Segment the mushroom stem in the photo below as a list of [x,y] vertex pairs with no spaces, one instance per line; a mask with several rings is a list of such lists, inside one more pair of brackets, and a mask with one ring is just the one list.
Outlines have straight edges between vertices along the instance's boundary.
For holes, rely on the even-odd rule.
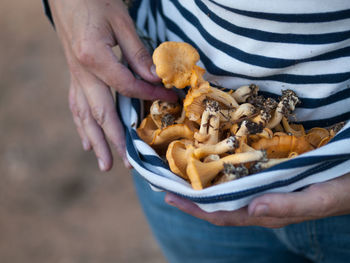
[[248,120],[244,120],[241,124],[241,126],[235,135],[240,137],[245,135],[252,134],[261,133],[263,129],[263,124],[261,123],[256,123]]
[[218,142],[219,129],[220,119],[218,115],[219,111],[219,105],[217,101],[207,100],[206,103],[206,107],[202,115],[201,123],[199,131],[194,134],[194,138],[200,143],[206,142],[209,144],[214,144]]
[[212,87],[210,87],[210,89],[207,95],[206,96],[211,99],[215,100],[221,103],[230,108],[234,108],[239,107],[239,105],[233,96],[232,96],[226,92],[216,88]]
[[223,164],[226,163],[238,164],[256,161],[263,159],[265,155],[263,151],[255,151],[253,152],[249,152],[233,154],[228,156],[224,157],[217,161],[213,161],[208,163],[204,163],[192,156],[189,161],[187,166],[186,171],[191,183],[192,187],[196,190],[200,190],[207,186],[222,169],[223,171]]
[[235,109],[220,109],[220,121],[225,122],[234,122],[238,120],[243,117],[248,117],[255,113],[256,111],[255,107],[251,104],[249,103],[246,103],[239,105],[239,107]]
[[234,91],[232,95],[238,103],[242,103],[246,102],[247,99],[252,96],[256,96],[258,92],[259,88],[254,84],[249,85],[240,87]]
[[212,154],[221,154],[226,152],[231,151],[239,147],[239,142],[236,137],[232,136],[216,144],[212,145],[206,144],[202,145],[194,150],[194,156],[199,159]]
[[236,166],[230,163],[224,163],[224,168],[223,173],[216,181],[215,179],[214,185],[220,184],[226,182],[241,178],[248,175],[249,174],[249,170],[243,165],[238,165]]
[[289,117],[287,116],[294,110],[297,103],[299,103],[299,100],[294,91],[290,90],[285,90],[283,91],[282,92],[282,96],[278,105],[271,120],[267,123],[266,127],[271,129],[278,125],[281,121],[283,116]]
[[286,161],[291,159],[291,157],[287,158],[280,158],[270,159],[266,162],[260,161],[255,163],[250,169],[250,173],[256,173],[268,168],[269,168],[278,164]]

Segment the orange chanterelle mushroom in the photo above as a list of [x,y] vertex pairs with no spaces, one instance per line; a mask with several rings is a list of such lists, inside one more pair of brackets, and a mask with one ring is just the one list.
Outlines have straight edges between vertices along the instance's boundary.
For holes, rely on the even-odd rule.
[[195,64],[200,60],[198,52],[190,44],[179,42],[164,42],[154,51],[153,58],[157,73],[166,88],[175,87],[179,89],[190,87],[182,103],[170,103],[157,100],[153,102],[149,110],[149,114],[141,123],[137,130],[138,136],[156,150],[160,156],[165,156],[171,171],[189,182],[195,190],[223,183],[257,173],[299,155],[322,146],[332,139],[341,128],[343,123],[329,128],[322,128],[316,127],[306,131],[302,124],[289,123],[295,108],[299,102],[299,98],[293,90],[282,90],[280,99],[268,98],[258,94],[260,88],[254,84],[243,86],[236,89],[227,91],[212,86],[203,77],[205,70]]

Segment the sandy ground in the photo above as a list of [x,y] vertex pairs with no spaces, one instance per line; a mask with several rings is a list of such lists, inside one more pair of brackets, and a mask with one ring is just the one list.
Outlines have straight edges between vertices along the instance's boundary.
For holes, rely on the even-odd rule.
[[18,1],[2,0],[0,6],[0,144],[0,263],[48,262],[52,263],[129,262],[165,262],[150,232],[137,201],[130,176],[118,158],[112,171],[107,173],[99,172],[93,154],[83,151],[69,112],[67,100],[69,77],[61,48],[57,41],[57,37],[42,12],[41,1]]

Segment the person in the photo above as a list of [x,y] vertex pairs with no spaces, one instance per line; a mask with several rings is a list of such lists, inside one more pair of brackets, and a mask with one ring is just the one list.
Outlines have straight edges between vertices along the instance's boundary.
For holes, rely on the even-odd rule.
[[[121,0],[50,0],[45,2],[47,14],[52,18],[66,56],[71,76],[69,103],[77,129],[82,141],[83,149],[95,151],[100,169],[105,172],[112,167],[113,159],[110,147],[115,147],[127,167],[131,167],[126,157],[124,135],[121,123],[115,111],[112,90],[126,96],[149,100],[176,101],[176,93],[162,87],[152,65],[152,59],[138,36],[133,21],[139,31],[152,39],[155,47],[160,43],[167,40],[188,42],[198,49],[201,57],[200,63],[207,71],[206,79],[223,87],[231,88],[253,82],[263,91],[276,94],[283,88],[292,88],[302,98],[304,111],[300,111],[304,126],[325,126],[350,119],[348,104],[350,99],[350,2],[341,0],[327,1],[311,0],[307,1],[275,0],[268,1],[184,0],[134,0],[129,11]],[[141,203],[154,234],[169,262],[347,262],[350,254],[350,173],[344,172],[338,178],[322,183],[315,184],[293,193],[270,193],[257,197],[248,206],[235,211],[222,211],[207,213],[191,202],[173,194],[152,191],[143,179],[133,171],[136,189]],[[119,61],[112,49],[117,44],[130,68]],[[350,145],[347,139],[342,150],[349,153]],[[133,72],[141,77],[136,78]]]

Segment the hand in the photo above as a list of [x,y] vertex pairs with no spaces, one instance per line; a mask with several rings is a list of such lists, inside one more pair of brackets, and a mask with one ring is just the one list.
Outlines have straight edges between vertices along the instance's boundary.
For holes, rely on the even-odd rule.
[[[104,171],[109,170],[112,166],[113,160],[108,141],[115,147],[127,167],[131,167],[126,157],[124,135],[121,123],[116,113],[113,96],[111,88],[126,96],[149,100],[160,99],[168,101],[176,101],[176,94],[156,84],[160,79],[151,70],[152,60],[136,33],[126,8],[121,0],[51,0],[50,4],[57,32],[63,46],[71,75],[71,82],[69,94],[69,103],[78,132],[85,150],[93,149],[97,157],[100,169]],[[125,59],[131,67],[143,80],[136,79],[130,71],[120,63],[112,48],[118,44]]]
[[265,194],[253,200],[248,206],[235,211],[221,211],[209,213],[202,210],[195,204],[187,200],[173,194],[167,193],[165,200],[168,204],[172,205],[183,211],[196,217],[202,219],[219,226],[245,226],[254,225],[272,228],[279,228],[291,224],[309,220],[319,219],[325,217],[347,214],[350,213],[350,173],[327,182],[314,184],[298,192],[286,193],[277,193]]

